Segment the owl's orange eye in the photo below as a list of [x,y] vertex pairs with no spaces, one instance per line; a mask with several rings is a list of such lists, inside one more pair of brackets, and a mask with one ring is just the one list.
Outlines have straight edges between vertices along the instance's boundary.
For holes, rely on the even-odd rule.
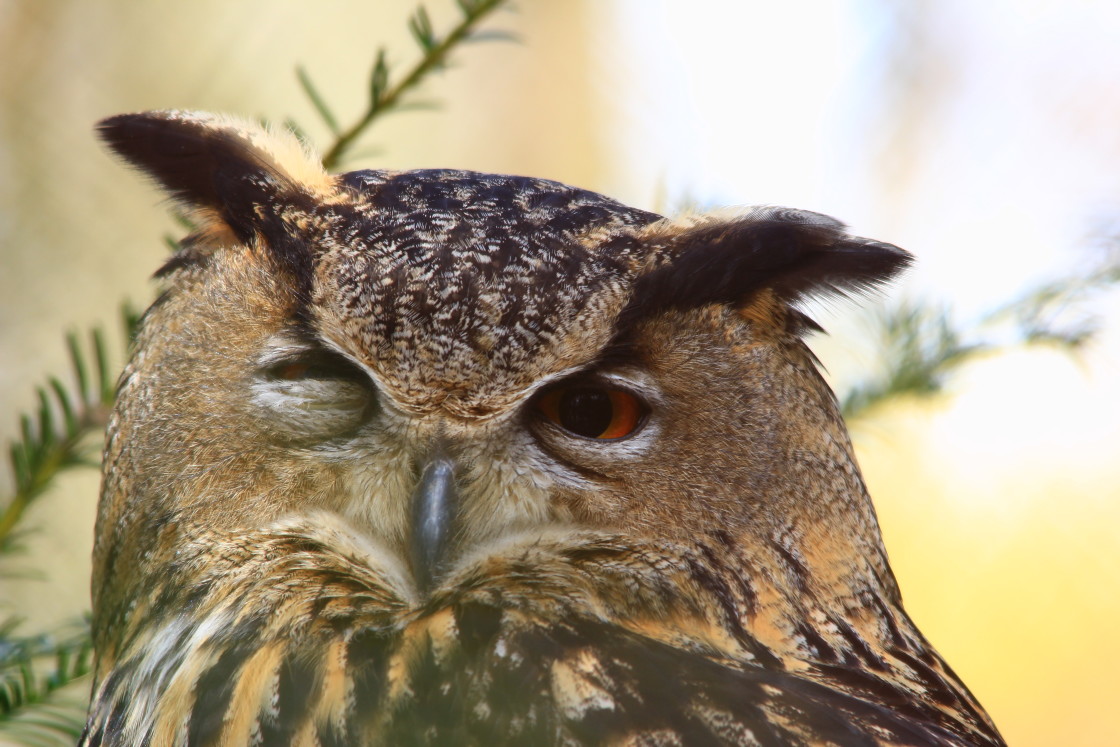
[[536,409],[549,420],[570,433],[586,438],[604,440],[625,438],[638,430],[646,414],[646,407],[636,396],[624,390],[590,385],[571,385],[558,387],[544,394],[536,403]]

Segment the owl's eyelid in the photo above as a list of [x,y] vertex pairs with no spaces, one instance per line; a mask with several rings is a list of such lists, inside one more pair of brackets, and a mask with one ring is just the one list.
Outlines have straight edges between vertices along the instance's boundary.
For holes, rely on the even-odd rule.
[[664,403],[664,399],[652,376],[642,369],[627,367],[623,369],[593,369],[562,380],[566,383],[586,382],[590,384],[617,388],[627,392],[640,400],[649,411],[648,417]]
[[289,339],[271,340],[257,358],[256,362],[258,369],[265,370],[280,364],[297,362],[302,356],[306,356],[317,350],[321,350],[322,346],[301,341],[297,342]]
[[592,367],[574,367],[540,380],[523,398],[522,404],[529,406],[554,387],[584,384],[618,388],[631,394],[639,399],[651,412],[663,403],[663,398],[652,377],[643,370],[629,367],[616,369],[603,369]]
[[276,376],[277,370],[287,366],[304,364],[329,369],[336,369],[342,376],[325,378],[339,378],[350,379],[367,385],[376,390],[376,385],[367,368],[343,353],[330,346],[315,342],[293,341],[288,338],[274,342],[272,346],[263,351],[256,361],[258,372],[266,378],[280,378]]

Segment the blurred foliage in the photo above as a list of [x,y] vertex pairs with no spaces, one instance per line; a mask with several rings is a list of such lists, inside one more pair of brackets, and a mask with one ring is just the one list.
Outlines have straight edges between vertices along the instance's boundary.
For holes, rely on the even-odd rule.
[[[90,348],[94,361],[92,365],[77,336],[72,334],[67,337],[75,386],[71,389],[56,377],[49,377],[47,386],[37,388],[38,408],[34,414],[24,414],[20,417],[21,439],[9,445],[9,457],[15,484],[14,494],[3,502],[0,512],[0,556],[19,549],[19,523],[27,508],[43,494],[55,476],[63,469],[79,465],[98,466],[92,455],[96,449],[87,437],[103,428],[115,396],[116,370],[110,363],[102,330],[94,328],[90,334]],[[121,310],[127,340],[132,338],[140,317],[127,303]],[[0,576],[6,569],[0,568]]]
[[12,619],[0,625],[0,735],[17,740],[25,745],[49,745],[74,742],[80,737],[84,724],[89,692],[85,679],[91,670],[92,650],[88,620],[72,631],[58,635],[39,634],[31,637],[17,636],[14,631],[19,621]]
[[855,384],[840,398],[843,413],[849,421],[866,417],[881,405],[901,397],[928,397],[943,393],[947,379],[966,364],[1013,347],[1047,345],[1073,354],[1084,348],[1099,331],[1099,322],[1085,310],[1094,296],[1120,282],[1120,258],[1110,251],[1093,271],[1043,284],[1000,306],[968,326],[955,322],[948,306],[931,302],[904,301],[872,316],[870,339],[878,340],[876,373]]

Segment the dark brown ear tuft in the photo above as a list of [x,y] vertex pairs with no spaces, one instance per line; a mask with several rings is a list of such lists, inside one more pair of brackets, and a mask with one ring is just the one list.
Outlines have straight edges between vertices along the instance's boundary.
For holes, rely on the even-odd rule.
[[[708,220],[665,237],[655,268],[636,279],[632,298],[619,321],[620,327],[647,315],[671,308],[691,308],[711,304],[742,305],[761,289],[769,289],[784,303],[793,303],[806,297],[857,294],[886,283],[911,263],[913,256],[895,246],[849,235],[838,221],[817,213],[779,208],[761,208],[741,217],[728,220]],[[649,239],[658,244],[656,234]]]
[[222,217],[241,239],[247,239],[253,228],[245,223],[255,214],[251,206],[297,190],[294,182],[266,150],[253,142],[267,137],[265,132],[248,124],[199,113],[172,111],[159,111],[121,115],[102,120],[97,127],[99,135],[117,153],[153,178],[173,197],[188,207],[211,209]]

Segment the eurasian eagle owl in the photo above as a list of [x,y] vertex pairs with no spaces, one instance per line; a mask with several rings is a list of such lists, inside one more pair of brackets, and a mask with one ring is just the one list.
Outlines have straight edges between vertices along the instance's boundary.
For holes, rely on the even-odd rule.
[[910,262],[893,246],[851,236],[830,217],[767,207],[739,215],[670,220],[555,181],[447,170],[326,174],[294,138],[222,116],[170,111],[112,117],[99,126],[103,139],[191,211],[198,228],[159,273],[167,288],[145,315],[109,427],[93,580],[96,681],[85,745],[492,745],[1003,744],[988,715],[907,618],[838,407],[801,337],[814,327],[796,303],[821,294],[853,294],[886,281]]

